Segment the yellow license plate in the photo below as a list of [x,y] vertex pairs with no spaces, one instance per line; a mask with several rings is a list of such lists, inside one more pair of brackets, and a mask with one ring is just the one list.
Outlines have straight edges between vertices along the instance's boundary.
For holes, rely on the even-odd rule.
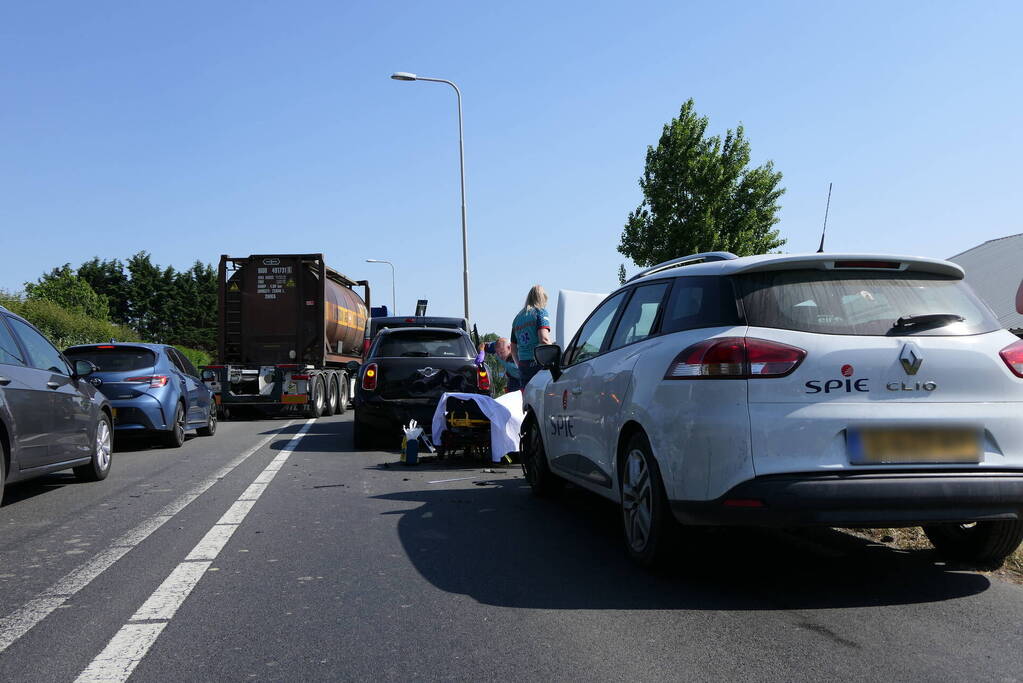
[[967,463],[979,463],[982,457],[981,434],[979,430],[967,428],[876,428],[852,429],[847,431],[847,444],[851,462],[856,464]]
[[308,397],[305,395],[284,395],[282,398],[282,403],[287,404],[303,404],[308,402]]

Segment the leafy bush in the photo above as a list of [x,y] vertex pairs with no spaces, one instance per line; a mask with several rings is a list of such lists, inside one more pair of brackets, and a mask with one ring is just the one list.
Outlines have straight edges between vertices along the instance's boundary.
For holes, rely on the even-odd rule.
[[181,346],[175,346],[175,348],[188,358],[196,368],[213,363],[213,357],[205,351]]
[[31,298],[0,291],[0,304],[31,322],[61,350],[73,345],[105,342],[114,339],[118,341],[140,341],[139,335],[132,329],[92,317],[80,312],[70,311],[47,299]]

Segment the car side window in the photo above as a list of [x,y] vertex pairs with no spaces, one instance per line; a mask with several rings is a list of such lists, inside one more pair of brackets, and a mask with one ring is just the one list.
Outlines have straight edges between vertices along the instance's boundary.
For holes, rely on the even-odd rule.
[[576,342],[567,356],[567,365],[573,365],[582,362],[599,354],[605,338],[619,308],[629,291],[622,291],[601,304],[584,324],[576,338]]
[[669,283],[665,282],[638,287],[626,306],[618,324],[608,350],[616,349],[646,338],[653,332]]
[[33,328],[20,320],[13,318],[9,318],[12,330],[21,341],[27,352],[30,366],[39,369],[70,376],[70,369],[59,352],[49,341]]
[[667,333],[700,328],[726,326],[740,324],[740,320],[734,291],[730,282],[722,277],[685,276],[676,278],[662,317],[661,331]]
[[175,368],[180,372],[185,373],[185,370],[174,349],[168,347],[164,347],[164,352]]
[[22,353],[12,334],[2,318],[0,318],[0,364],[15,365],[23,366],[26,363],[22,357]]
[[176,349],[168,349],[173,355],[179,368],[186,374],[192,377],[198,377],[199,375],[196,369],[189,359],[182,353]]

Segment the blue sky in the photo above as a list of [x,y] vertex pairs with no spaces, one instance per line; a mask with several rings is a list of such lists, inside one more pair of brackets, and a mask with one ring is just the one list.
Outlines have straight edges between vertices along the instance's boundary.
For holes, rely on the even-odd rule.
[[780,226],[790,253],[816,249],[829,180],[833,185],[828,250],[887,251],[946,257],[990,239],[1023,231],[1019,212],[1023,65],[1019,44],[1020,2],[820,3],[763,2],[359,3],[322,2],[100,3],[6,3],[0,23],[0,288],[16,289],[55,265],[150,250],[158,263],[184,268],[197,259],[215,263],[222,253],[324,252],[333,266],[355,278],[371,278],[377,301],[390,301],[390,269],[363,259],[391,259],[397,267],[399,310],[409,312],[417,298],[429,298],[433,314],[461,312],[461,258],[455,100],[447,85],[389,81],[396,69],[452,79],[464,90],[472,306],[481,330],[506,330],[530,285],[606,292],[616,285],[618,239],[626,216],[641,201],[638,186],[646,148],[689,96],[717,133],[743,122],[756,164],[771,158],[785,177]]

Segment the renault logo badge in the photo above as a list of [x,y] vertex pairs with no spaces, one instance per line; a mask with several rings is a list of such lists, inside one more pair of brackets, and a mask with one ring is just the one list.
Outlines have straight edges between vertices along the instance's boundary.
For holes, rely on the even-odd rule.
[[904,345],[900,354],[899,359],[902,366],[907,375],[916,375],[922,363],[922,359],[915,345],[908,343]]

